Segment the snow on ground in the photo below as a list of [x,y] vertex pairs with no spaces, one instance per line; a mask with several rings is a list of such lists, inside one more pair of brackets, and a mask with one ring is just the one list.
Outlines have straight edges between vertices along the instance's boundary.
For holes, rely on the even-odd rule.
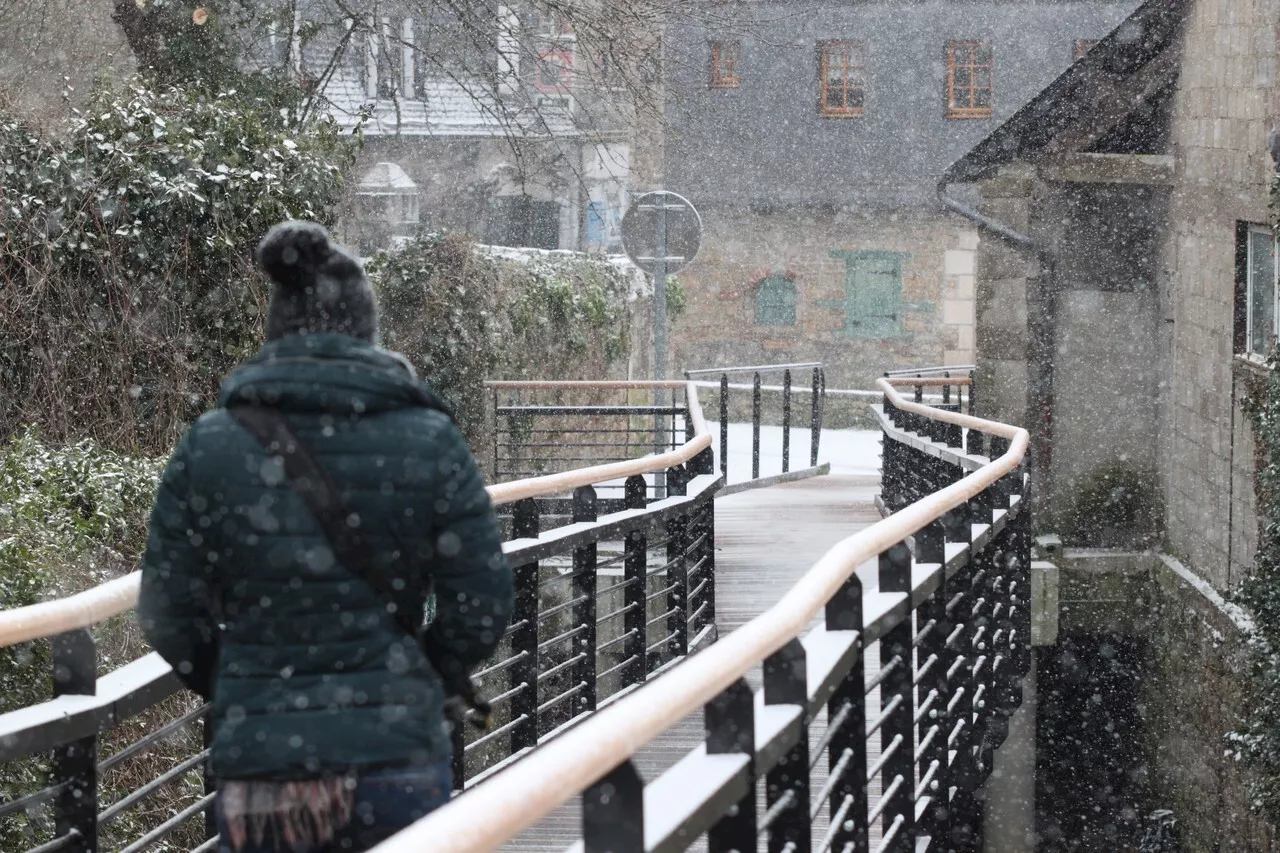
[[[821,431],[818,463],[831,463],[831,474],[879,477],[881,462],[881,433],[876,430],[825,430]],[[751,423],[729,423],[727,484],[736,484],[752,479],[753,437]],[[760,477],[782,474],[782,453],[783,431],[780,426],[761,426]],[[794,471],[810,468],[810,429],[797,427],[791,430],[790,463],[789,470]],[[720,425],[715,421],[707,423],[713,438],[713,447],[716,459],[716,472],[720,470]],[[610,497],[617,497],[622,487],[622,480],[598,484],[597,488]],[[645,477],[652,484],[653,475]]]
[[[832,474],[879,476],[881,461],[881,433],[877,430],[823,430],[820,435],[819,464],[830,462]],[[751,479],[753,447],[751,423],[730,423],[728,447],[728,483],[738,483]],[[760,477],[782,473],[783,429],[779,426],[761,426]],[[790,470],[794,471],[810,467],[810,430],[806,428],[792,428],[790,440]],[[710,421],[709,426],[712,435],[718,471],[720,463],[720,425]]]

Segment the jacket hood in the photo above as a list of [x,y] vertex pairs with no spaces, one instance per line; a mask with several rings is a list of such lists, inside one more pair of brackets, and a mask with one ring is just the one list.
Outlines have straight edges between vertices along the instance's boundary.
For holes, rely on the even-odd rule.
[[337,333],[316,333],[290,336],[266,343],[258,354],[231,373],[221,386],[220,403],[223,408],[239,404],[270,406],[285,412],[342,415],[363,415],[414,407],[445,409],[434,393],[414,376],[412,369],[403,357],[361,339]]

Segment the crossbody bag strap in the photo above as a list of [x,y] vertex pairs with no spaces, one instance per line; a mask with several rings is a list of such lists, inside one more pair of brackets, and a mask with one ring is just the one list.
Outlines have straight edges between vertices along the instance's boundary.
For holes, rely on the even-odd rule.
[[420,643],[424,619],[398,604],[396,592],[387,578],[373,570],[374,555],[366,540],[349,523],[350,513],[342,502],[335,484],[307,447],[289,428],[283,416],[277,410],[256,406],[237,406],[227,410],[232,418],[259,441],[268,454],[281,459],[286,478],[319,522],[330,545],[341,564],[350,572],[360,577],[384,600],[390,614],[404,633]]
[[468,673],[454,662],[453,658],[439,646],[426,640],[423,614],[416,615],[398,605],[396,592],[388,580],[372,570],[374,555],[364,538],[348,524],[350,514],[340,499],[338,491],[327,471],[318,462],[307,447],[289,428],[283,416],[277,411],[266,407],[242,405],[227,409],[232,418],[261,444],[267,454],[281,458],[286,478],[317,519],[337,558],[348,571],[363,579],[383,600],[399,628],[416,642],[443,681],[447,691],[457,696],[478,714],[473,715],[463,710],[456,714],[482,730],[490,726],[490,706],[477,693]]

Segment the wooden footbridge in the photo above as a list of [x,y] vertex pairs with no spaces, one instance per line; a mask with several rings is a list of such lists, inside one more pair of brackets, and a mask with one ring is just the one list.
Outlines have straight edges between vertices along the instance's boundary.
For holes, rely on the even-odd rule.
[[[824,382],[815,368],[808,394],[810,467],[791,471],[791,372],[782,376],[782,471],[761,473],[761,380],[754,377],[751,476],[735,478],[729,448],[730,375],[721,376],[718,421],[707,424],[696,383],[495,383],[492,387],[501,443],[494,442],[495,464],[529,466],[533,475],[489,488],[509,527],[505,549],[517,576],[517,612],[500,650],[474,677],[495,706],[495,724],[486,733],[455,731],[455,800],[378,847],[378,852],[511,850],[664,851],[975,851],[981,848],[981,790],[1030,666],[1030,561],[1024,431],[968,415],[962,397],[968,376],[882,379],[876,414],[883,432],[883,478],[834,475],[818,464]],[[142,739],[100,750],[122,723],[182,695],[168,667],[153,654],[98,677],[92,626],[134,605],[138,579],[131,575],[69,599],[0,613],[0,645],[49,641],[54,659],[54,699],[0,717],[0,768],[52,754],[47,782],[0,801],[0,821],[23,821],[32,853],[108,849],[104,827],[201,767],[209,709],[189,701]],[[203,779],[203,791],[110,849],[219,849],[207,816],[216,795],[215,779]],[[192,753],[139,790],[108,795],[98,784],[99,775],[185,733]]]

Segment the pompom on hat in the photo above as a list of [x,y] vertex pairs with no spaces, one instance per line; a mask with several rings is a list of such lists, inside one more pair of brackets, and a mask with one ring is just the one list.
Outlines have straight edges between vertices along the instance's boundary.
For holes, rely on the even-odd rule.
[[373,342],[378,333],[378,311],[376,299],[358,258],[332,240],[328,231],[316,222],[290,220],[274,226],[259,244],[255,256],[256,263],[274,283],[265,323],[265,336],[268,341],[292,335],[325,332],[341,333]]

